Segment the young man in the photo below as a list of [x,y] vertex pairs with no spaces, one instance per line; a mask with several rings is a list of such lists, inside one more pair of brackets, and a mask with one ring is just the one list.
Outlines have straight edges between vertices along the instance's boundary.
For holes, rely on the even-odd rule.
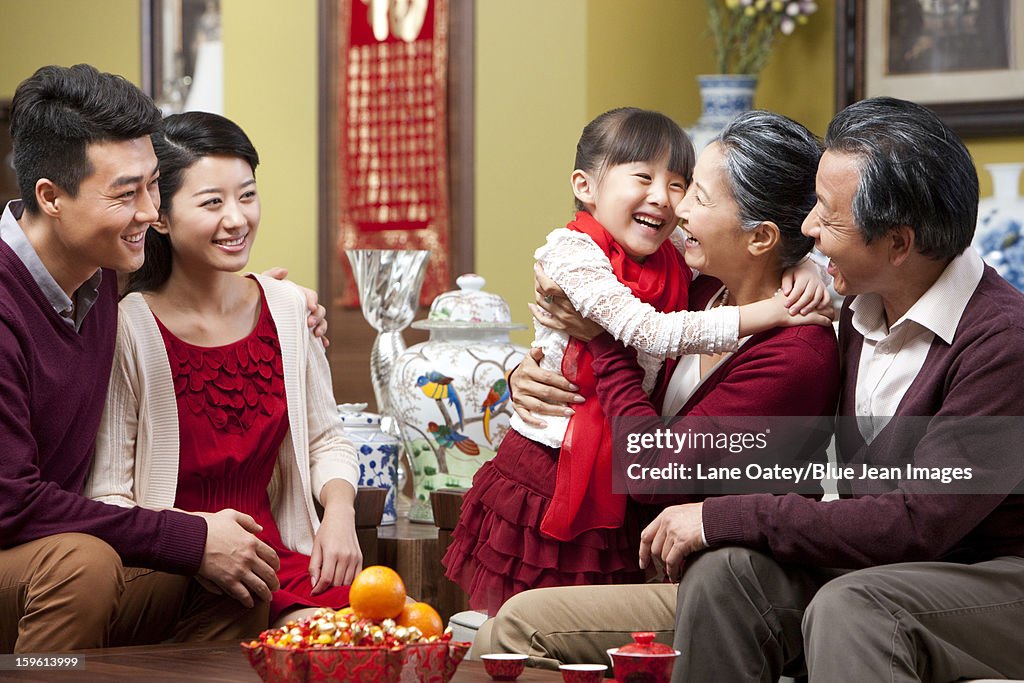
[[271,591],[277,588],[277,555],[254,535],[261,529],[252,518],[233,510],[202,514],[115,507],[84,498],[82,493],[108,385],[117,325],[117,272],[135,271],[142,263],[145,231],[157,219],[159,171],[149,135],[160,125],[160,113],[150,99],[125,79],[79,64],[71,68],[43,67],[18,87],[12,103],[11,124],[17,177],[23,199],[9,202],[0,219],[0,463],[0,652],[42,652],[166,640],[245,637],[265,628]]
[[[1024,407],[1024,386],[1010,379],[1024,375],[1024,297],[984,264],[970,245],[976,221],[978,186],[975,168],[962,142],[928,109],[909,102],[881,97],[860,102],[839,113],[830,124],[817,177],[818,202],[802,228],[828,259],[836,290],[847,296],[840,322],[844,390],[839,404],[839,462],[885,466],[911,458],[916,466],[970,468],[980,482],[968,493],[934,480],[906,479],[871,483],[877,490],[825,503],[795,495],[723,496],[665,509],[642,535],[641,563],[659,559],[672,577],[684,571],[678,589],[671,585],[550,589],[517,595],[502,608],[481,648],[530,653],[541,664],[555,660],[587,661],[627,639],[630,630],[658,630],[682,652],[673,680],[777,680],[782,673],[804,673],[819,681],[949,681],[964,677],[1024,677],[1019,626],[1024,620],[1024,502],[1019,494],[1023,463],[1018,451]],[[526,365],[523,379],[513,375],[513,389],[541,396],[530,384],[564,385]],[[544,398],[569,402],[571,394],[547,391]],[[998,416],[1005,417],[987,432],[977,425]],[[935,417],[914,426],[907,416]],[[605,408],[610,416],[627,413],[613,405]]]

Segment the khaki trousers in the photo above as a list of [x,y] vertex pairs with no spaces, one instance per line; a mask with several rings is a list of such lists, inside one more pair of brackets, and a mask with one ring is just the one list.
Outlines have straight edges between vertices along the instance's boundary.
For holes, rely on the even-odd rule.
[[0,551],[0,653],[58,652],[110,646],[159,643],[166,640],[189,641],[248,638],[267,627],[269,605],[263,603],[250,610],[228,597],[207,592],[193,578],[138,568],[124,568],[117,553],[106,543],[90,535],[71,533],[51,536]]
[[736,547],[711,550],[691,558],[679,587],[662,584],[553,588],[525,592],[510,599],[474,643],[474,655],[488,651],[528,653],[533,665],[551,668],[562,662],[608,663],[604,650],[628,642],[630,631],[650,630],[682,652],[672,681],[759,681],[774,683],[782,675],[808,675],[811,681],[832,682],[857,681],[953,681],[959,678],[1024,678],[1024,650],[1021,646],[1024,620],[1024,558],[1006,557],[970,565],[935,562],[893,564],[854,571],[825,570],[781,564],[763,554]]

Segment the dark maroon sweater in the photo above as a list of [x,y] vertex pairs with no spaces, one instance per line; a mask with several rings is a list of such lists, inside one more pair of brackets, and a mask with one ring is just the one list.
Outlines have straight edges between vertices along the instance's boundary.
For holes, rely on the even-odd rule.
[[[888,492],[820,502],[794,495],[726,496],[705,501],[703,509],[704,531],[710,546],[740,545],[768,552],[779,560],[826,567],[855,568],[898,562],[939,560],[973,562],[1003,555],[1024,556],[1024,497],[1017,495],[945,495],[925,492],[929,485],[918,482],[893,481]],[[1024,416],[1024,298],[988,266],[959,323],[951,345],[936,337],[922,368],[895,412],[899,416]],[[882,466],[912,452],[915,463],[931,465],[972,466],[977,471],[992,474],[994,466],[1002,469],[1009,480],[1002,489],[1009,490],[1020,481],[1021,441],[960,434],[945,427],[932,427],[923,435],[892,427],[892,422],[867,447],[855,432],[846,429],[839,440],[839,461],[853,462],[867,458]],[[858,364],[863,337],[852,328],[848,301],[841,317],[840,347],[843,363],[840,415],[853,415]]]
[[100,417],[103,411],[113,357],[117,324],[116,273],[104,270],[98,299],[86,316],[78,332],[57,314],[23,263],[5,242],[0,241],[0,547],[7,548],[64,531],[86,533],[106,541],[119,553],[125,565],[147,567],[175,573],[192,574],[199,569],[206,538],[206,522],[202,518],[178,512],[116,507],[82,497],[83,486],[91,463]]

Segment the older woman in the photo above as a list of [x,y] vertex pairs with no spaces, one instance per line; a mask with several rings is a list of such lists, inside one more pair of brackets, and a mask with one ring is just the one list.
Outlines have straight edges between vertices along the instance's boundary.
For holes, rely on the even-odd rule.
[[[806,128],[780,115],[755,110],[737,117],[699,156],[692,183],[678,209],[686,235],[686,262],[702,273],[691,289],[690,307],[708,308],[725,303],[741,304],[771,296],[778,288],[782,271],[808,253],[813,243],[799,231],[803,220],[815,202],[815,175],[820,152],[819,143]],[[746,338],[736,351],[715,356],[689,356],[666,368],[665,380],[653,401],[641,388],[642,373],[632,353],[603,333],[591,340],[598,395],[608,416],[833,416],[839,389],[838,349],[832,328],[810,325],[770,330]],[[672,584],[615,588],[615,594],[594,587],[565,595],[567,609],[539,608],[535,591],[516,596],[498,613],[493,630],[485,628],[478,637],[477,649],[532,653],[536,664],[549,665],[562,661],[600,661],[605,648],[621,644],[623,631],[652,630],[672,637],[675,588]],[[566,379],[543,370],[529,357],[511,377],[516,410],[527,420],[538,414],[567,414],[576,397]],[[587,339],[595,331],[569,309],[566,301],[538,296],[538,303],[550,312],[550,324]],[[561,599],[563,589],[549,589],[544,600]],[[549,282],[539,288],[546,297],[558,295]],[[680,463],[695,455],[684,450],[677,458]],[[545,637],[557,633],[574,633],[574,637]]]

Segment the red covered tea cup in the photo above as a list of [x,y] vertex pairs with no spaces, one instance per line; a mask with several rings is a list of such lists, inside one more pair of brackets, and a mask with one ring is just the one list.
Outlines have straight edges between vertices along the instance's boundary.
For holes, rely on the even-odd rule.
[[682,653],[666,645],[654,642],[655,634],[651,632],[637,632],[632,634],[634,642],[620,647],[606,650],[612,661],[615,680],[620,683],[669,683],[676,658]]

